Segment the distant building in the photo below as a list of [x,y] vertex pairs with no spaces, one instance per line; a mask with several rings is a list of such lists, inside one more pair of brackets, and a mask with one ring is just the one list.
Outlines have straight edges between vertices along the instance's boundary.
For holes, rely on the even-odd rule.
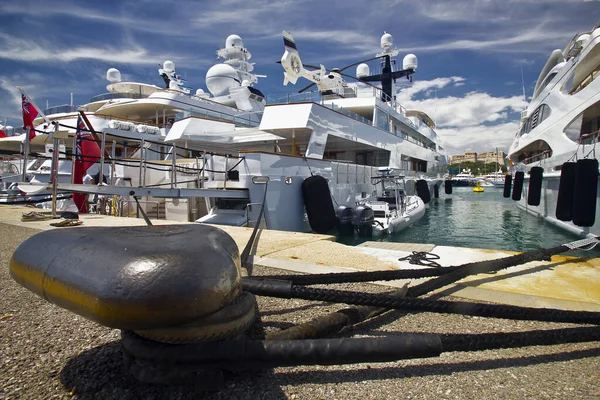
[[451,164],[458,164],[464,162],[483,162],[486,164],[495,164],[497,160],[499,166],[505,166],[505,153],[502,151],[494,151],[488,152],[479,154],[479,155],[475,152],[466,152],[461,155],[453,155],[451,158]]
[[476,152],[466,152],[462,155],[455,155],[451,157],[451,163],[454,164],[464,162],[475,162],[479,159]]
[[500,151],[496,152],[495,151],[493,152],[489,152],[478,155],[478,161],[482,161],[486,164],[494,164],[497,162],[499,166],[503,166],[505,165],[505,161],[504,160],[506,156],[504,152]]

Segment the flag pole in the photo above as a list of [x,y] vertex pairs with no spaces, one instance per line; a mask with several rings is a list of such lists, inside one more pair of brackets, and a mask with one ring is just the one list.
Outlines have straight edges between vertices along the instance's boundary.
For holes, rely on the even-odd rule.
[[[23,182],[26,182],[27,177],[26,176],[27,168],[27,164],[28,154],[30,150],[30,141],[31,129],[33,129],[33,118],[31,121],[31,126],[26,126],[26,136],[24,144],[23,168],[22,177]],[[50,124],[50,122],[43,112],[39,109],[32,99],[28,94],[23,87],[17,86],[17,88],[21,93],[27,100],[35,109],[38,113],[38,115],[42,117],[47,124]],[[24,124],[25,126],[25,119]]]
[[50,125],[51,123],[49,119],[46,116],[33,101],[29,94],[25,91],[23,87],[17,86],[17,88],[29,101],[37,111],[40,117],[42,117],[47,124]]
[[59,126],[59,122],[55,121],[53,140],[52,166],[52,216],[56,218],[56,203],[57,191],[58,169],[58,159],[59,151],[58,146],[59,140],[57,137]]
[[30,127],[26,127],[25,139],[24,144],[23,162],[22,175],[22,181],[25,182],[27,181],[27,162],[29,150],[29,143]]

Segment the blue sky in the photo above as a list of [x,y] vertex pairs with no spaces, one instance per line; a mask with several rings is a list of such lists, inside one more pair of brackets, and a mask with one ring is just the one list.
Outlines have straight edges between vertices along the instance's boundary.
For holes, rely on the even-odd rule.
[[105,70],[114,66],[121,71],[123,79],[163,85],[156,66],[166,60],[174,61],[178,72],[192,88],[203,88],[206,71],[216,62],[216,51],[230,34],[240,35],[252,55],[256,73],[268,75],[255,86],[268,96],[280,96],[303,87],[305,82],[283,87],[283,69],[276,63],[283,53],[281,30],[293,33],[304,63],[323,64],[329,68],[340,67],[372,56],[380,50],[379,43],[383,30],[391,33],[402,57],[409,53],[417,54],[419,65],[413,83],[398,95],[405,107],[424,110],[433,117],[451,155],[471,151],[507,150],[518,126],[519,111],[524,107],[521,67],[527,96],[531,96],[538,74],[553,49],[563,49],[576,33],[591,30],[600,20],[600,1],[573,0],[383,1],[241,0],[206,1],[181,0],[177,1],[42,1],[22,0],[0,3],[0,120],[14,126],[21,126],[20,99],[16,86],[23,86],[40,107],[68,104],[72,92],[75,104],[83,104],[95,95],[106,92]]

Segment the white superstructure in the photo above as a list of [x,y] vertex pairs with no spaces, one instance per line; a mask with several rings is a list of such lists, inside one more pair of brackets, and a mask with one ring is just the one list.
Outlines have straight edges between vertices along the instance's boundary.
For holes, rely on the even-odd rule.
[[[301,62],[292,35],[283,32],[285,52],[281,60],[284,71],[284,84],[306,78],[316,85],[318,91],[293,94],[266,105],[259,127],[247,128],[231,123],[217,123],[200,118],[189,118],[176,122],[165,141],[224,154],[235,154],[235,160],[222,156],[211,155],[207,165],[212,170],[228,170],[229,174],[211,173],[204,186],[217,188],[225,186],[247,188],[249,192],[248,202],[255,204],[262,202],[263,186],[252,184],[252,176],[260,175],[269,177],[265,215],[269,228],[298,231],[310,230],[302,199],[301,183],[304,179],[314,174],[326,177],[335,205],[354,206],[363,193],[373,193],[374,189],[371,179],[380,167],[390,167],[407,177],[407,195],[415,194],[415,180],[429,179],[430,197],[438,188],[448,160],[442,143],[435,131],[433,121],[423,112],[405,110],[395,99],[395,79],[409,78],[417,66],[416,57],[410,54],[404,58],[403,69],[394,70],[395,58],[399,51],[391,48],[391,35],[384,34],[381,53],[371,60],[380,59],[381,73],[372,75],[367,63],[357,63],[358,83],[346,82],[342,69],[327,71],[323,65],[311,71]],[[257,218],[259,206],[247,207],[243,201],[212,202],[212,213],[199,221],[242,225]],[[376,87],[368,82],[382,82]]]
[[[527,109],[522,112],[520,127],[507,155],[512,165],[511,172],[523,171],[525,175],[523,194],[517,204],[529,212],[544,218],[550,222],[577,235],[600,234],[599,206],[596,194],[596,223],[592,226],[578,226],[568,221],[559,220],[556,216],[556,209],[562,164],[588,158],[598,158],[600,154],[596,152],[600,122],[600,31],[600,25],[589,32],[577,34],[564,50],[554,50],[542,70],[537,81],[532,99]],[[543,175],[540,205],[528,205],[529,175],[532,167],[543,167]]]
[[[115,68],[109,68],[105,76],[109,82],[106,93],[95,96],[87,103],[80,106],[72,104],[50,107],[43,111],[49,120],[59,122],[62,130],[61,143],[69,153],[73,147],[73,139],[80,111],[84,112],[99,141],[103,139],[103,153],[119,161],[113,162],[106,157],[103,171],[111,182],[123,177],[131,186],[168,185],[175,178],[170,170],[172,165],[172,146],[163,144],[174,121],[190,117],[199,117],[217,124],[224,121],[244,127],[254,127],[259,124],[265,103],[263,94],[253,87],[260,76],[252,74],[253,66],[248,60],[251,56],[238,35],[229,35],[223,48],[216,52],[222,62],[211,67],[205,76],[209,94],[198,88],[193,94],[175,70],[175,64],[167,59],[157,70],[166,85],[162,88],[152,84],[122,80],[121,72]],[[34,121],[37,136],[30,142],[30,152],[41,152],[53,141],[49,135],[55,128],[40,117]],[[28,176],[39,182],[50,182],[51,160],[29,163]],[[17,138],[0,139],[0,149],[23,152],[24,134]],[[72,164],[70,158],[65,160],[64,155],[58,162],[62,182],[69,181]],[[184,160],[192,153],[181,151],[176,164],[180,171],[193,164],[198,169],[198,159]],[[153,203],[165,201],[152,199]],[[95,173],[100,169],[96,166]],[[144,168],[150,162],[151,166]]]

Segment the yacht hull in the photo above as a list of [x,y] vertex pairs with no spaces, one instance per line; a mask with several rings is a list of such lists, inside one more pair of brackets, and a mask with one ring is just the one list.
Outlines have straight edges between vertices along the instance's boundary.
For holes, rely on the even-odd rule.
[[539,206],[532,206],[527,204],[527,198],[529,190],[529,178],[525,178],[523,185],[523,193],[521,198],[517,203],[518,207],[532,215],[542,218],[549,223],[559,228],[581,237],[588,237],[600,235],[600,178],[598,187],[599,191],[596,196],[596,208],[595,219],[596,223],[591,227],[582,227],[575,225],[570,221],[562,221],[557,219],[555,215],[559,189],[560,175],[554,174],[548,176],[544,176],[542,184],[542,193]]

